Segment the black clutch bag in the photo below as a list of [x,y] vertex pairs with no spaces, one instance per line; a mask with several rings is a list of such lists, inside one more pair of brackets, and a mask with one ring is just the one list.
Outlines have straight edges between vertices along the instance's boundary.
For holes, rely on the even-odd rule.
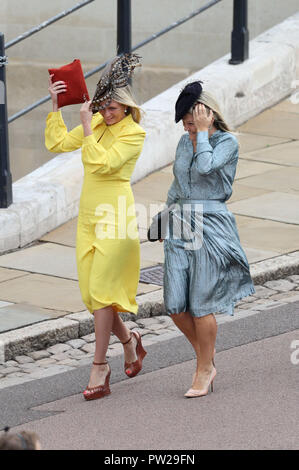
[[172,204],[156,214],[153,218],[150,226],[147,233],[147,237],[150,242],[154,242],[163,239],[167,238],[169,233],[169,222],[170,216],[175,205],[176,204]]

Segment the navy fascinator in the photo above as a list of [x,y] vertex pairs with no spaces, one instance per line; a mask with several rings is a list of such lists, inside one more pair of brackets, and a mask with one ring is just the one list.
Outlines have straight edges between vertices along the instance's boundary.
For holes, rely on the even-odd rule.
[[181,92],[176,102],[175,107],[175,122],[178,123],[182,119],[185,114],[187,114],[190,109],[199,98],[202,91],[201,81],[196,81],[186,85],[185,87]]

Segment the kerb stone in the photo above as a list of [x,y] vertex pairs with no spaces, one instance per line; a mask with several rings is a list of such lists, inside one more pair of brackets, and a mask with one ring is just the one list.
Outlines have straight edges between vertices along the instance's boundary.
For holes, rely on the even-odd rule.
[[152,317],[153,316],[160,316],[166,314],[165,309],[163,295],[163,289],[141,295],[137,297],[137,302],[139,306],[138,313],[136,320],[138,322],[139,319]]
[[88,311],[82,311],[84,312],[80,312],[72,314],[66,316],[67,319],[78,322],[79,333],[79,337],[85,336],[90,334],[94,332],[94,318],[92,314]]
[[79,323],[69,319],[62,318],[58,319],[47,321],[17,330],[11,331],[0,335],[0,361],[4,362],[16,357],[26,354],[30,351],[35,351],[47,348],[58,343],[63,343],[69,340],[78,338],[79,332]]

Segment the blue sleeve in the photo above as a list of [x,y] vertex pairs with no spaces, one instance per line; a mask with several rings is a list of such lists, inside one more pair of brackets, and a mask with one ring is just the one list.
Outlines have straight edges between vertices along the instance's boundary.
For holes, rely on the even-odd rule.
[[194,157],[193,168],[194,166],[200,175],[207,175],[216,170],[220,169],[230,161],[238,157],[238,143],[234,136],[228,133],[224,133],[223,137],[219,141],[214,148],[209,144],[208,131],[202,131],[197,133],[197,148]]

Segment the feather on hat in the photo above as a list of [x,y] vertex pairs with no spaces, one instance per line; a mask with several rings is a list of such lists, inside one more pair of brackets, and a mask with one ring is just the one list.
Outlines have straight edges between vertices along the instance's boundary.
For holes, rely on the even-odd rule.
[[141,57],[136,54],[128,53],[117,57],[111,61],[104,71],[97,85],[96,91],[92,101],[92,108],[94,112],[105,109],[112,102],[114,93],[117,88],[121,88],[127,86],[136,66],[141,66],[140,59]]

